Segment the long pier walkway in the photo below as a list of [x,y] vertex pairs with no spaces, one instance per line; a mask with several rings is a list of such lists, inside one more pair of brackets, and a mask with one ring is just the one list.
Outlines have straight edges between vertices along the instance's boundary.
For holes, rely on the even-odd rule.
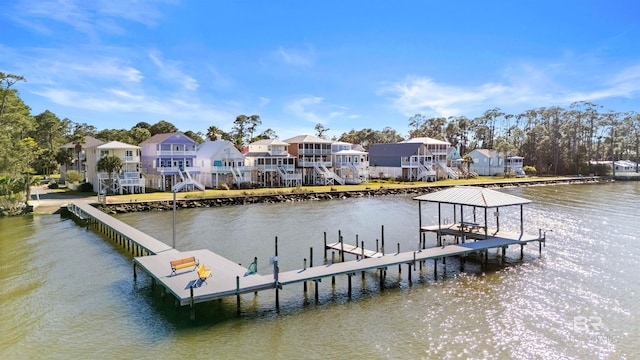
[[[194,304],[232,296],[238,297],[238,308],[240,304],[239,295],[247,293],[275,289],[276,295],[276,308],[279,307],[278,291],[284,286],[309,281],[315,281],[316,291],[320,279],[342,275],[349,275],[349,295],[351,295],[351,275],[369,270],[380,270],[381,287],[387,267],[407,265],[409,269],[408,276],[411,281],[411,267],[415,269],[416,263],[430,260],[434,260],[434,275],[437,270],[437,261],[452,256],[461,256],[463,260],[466,255],[484,252],[486,259],[487,249],[502,248],[504,257],[506,248],[511,245],[524,245],[531,241],[543,242],[544,238],[528,236],[522,240],[511,237],[493,237],[489,239],[404,252],[389,253],[385,254],[355,246],[348,246],[341,242],[325,245],[326,248],[338,249],[362,257],[356,260],[337,262],[279,273],[277,257],[272,258],[274,269],[273,274],[261,275],[250,271],[246,268],[209,250],[198,250],[181,252],[146,234],[96,209],[88,204],[69,204],[68,209],[75,216],[100,230],[119,244],[130,249],[134,254],[133,278],[137,278],[136,267],[138,266],[147,272],[151,278],[162,286],[162,294],[169,292],[176,298],[176,305],[191,307],[191,317],[195,317],[193,308]],[[195,267],[173,271],[169,262],[193,256],[199,264],[211,269],[211,277],[201,280]],[[317,300],[318,290],[315,294]]]

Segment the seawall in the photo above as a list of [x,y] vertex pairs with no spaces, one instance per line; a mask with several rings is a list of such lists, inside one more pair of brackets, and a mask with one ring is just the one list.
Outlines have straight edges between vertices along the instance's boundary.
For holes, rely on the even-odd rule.
[[[193,198],[176,200],[176,208],[196,208],[217,207],[263,203],[273,203],[326,200],[350,198],[412,194],[417,196],[423,194],[437,191],[457,185],[440,185],[434,184],[418,185],[414,187],[395,188],[383,186],[362,190],[350,190],[318,192],[298,192],[291,188],[291,193],[284,193],[260,195],[245,195],[209,198]],[[502,187],[513,187],[570,184],[578,184],[595,183],[611,181],[607,178],[597,177],[573,177],[571,178],[563,178],[504,181],[488,182],[468,184],[463,185],[495,188]],[[157,200],[155,201],[110,203],[106,204],[102,203],[94,205],[102,211],[111,214],[147,211],[171,211],[173,207],[173,200]]]

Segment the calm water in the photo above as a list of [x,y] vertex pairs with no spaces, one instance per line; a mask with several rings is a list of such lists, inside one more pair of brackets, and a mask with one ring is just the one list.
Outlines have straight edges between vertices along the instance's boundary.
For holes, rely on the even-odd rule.
[[[190,321],[188,308],[176,309],[144,275],[133,281],[131,258],[98,235],[56,215],[0,219],[0,359],[73,358],[171,358],[270,359],[309,358],[407,359],[430,358],[577,358],[638,358],[640,354],[640,302],[638,218],[640,211],[640,182],[600,185],[566,185],[502,190],[535,201],[525,208],[525,229],[534,233],[539,228],[554,229],[540,259],[536,244],[526,249],[524,262],[519,262],[519,248],[509,249],[506,268],[494,264],[483,273],[478,264],[468,263],[464,273],[459,273],[457,260],[447,261],[446,277],[434,280],[432,264],[413,273],[413,286],[408,285],[406,269],[389,268],[385,290],[381,293],[375,272],[354,278],[354,298],[347,299],[346,279],[338,277],[334,288],[328,278],[320,284],[319,303],[315,303],[312,288],[304,298],[301,284],[285,287],[281,294],[281,312],[275,313],[273,292],[242,296],[242,315],[236,316],[235,297],[196,306],[196,321]],[[340,228],[346,241],[355,243],[356,235],[373,249],[384,224],[386,248],[409,250],[417,246],[417,204],[408,196],[389,197],[187,210],[178,210],[177,249],[184,250],[207,248],[246,266],[257,255],[261,274],[272,274],[267,259],[274,254],[274,238],[278,236],[281,271],[300,268],[313,246],[315,266],[321,264],[323,232],[334,241]],[[118,218],[171,245],[172,239],[172,213],[129,213]],[[518,213],[501,212],[501,227],[518,227]],[[426,208],[426,214],[435,220],[435,208]]]

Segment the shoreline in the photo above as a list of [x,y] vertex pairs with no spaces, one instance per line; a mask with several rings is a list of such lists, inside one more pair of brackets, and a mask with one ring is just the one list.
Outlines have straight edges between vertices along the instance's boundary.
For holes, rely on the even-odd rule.
[[[176,199],[176,208],[200,208],[272,203],[330,200],[339,199],[411,194],[420,195],[460,185],[455,184],[439,185],[435,183],[431,183],[405,187],[387,187],[383,185],[375,189],[371,188],[355,190],[334,190],[306,192],[302,191],[298,192],[267,194],[249,194],[219,197],[209,197]],[[596,176],[588,177],[574,177],[543,179],[504,181],[468,183],[462,186],[475,186],[493,188],[572,184],[597,184],[611,181],[612,179]],[[112,215],[116,214],[134,212],[165,211],[173,211],[173,198],[159,200],[118,202],[104,203],[93,202],[92,205],[104,212]],[[172,197],[172,193],[168,193],[167,197]]]

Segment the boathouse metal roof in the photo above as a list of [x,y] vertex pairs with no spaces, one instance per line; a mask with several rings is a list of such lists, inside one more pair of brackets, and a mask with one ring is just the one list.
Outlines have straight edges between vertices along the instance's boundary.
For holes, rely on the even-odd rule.
[[448,189],[415,197],[414,200],[423,201],[471,206],[490,208],[518,205],[530,203],[530,200],[520,197],[481,187],[465,186],[457,186]]

